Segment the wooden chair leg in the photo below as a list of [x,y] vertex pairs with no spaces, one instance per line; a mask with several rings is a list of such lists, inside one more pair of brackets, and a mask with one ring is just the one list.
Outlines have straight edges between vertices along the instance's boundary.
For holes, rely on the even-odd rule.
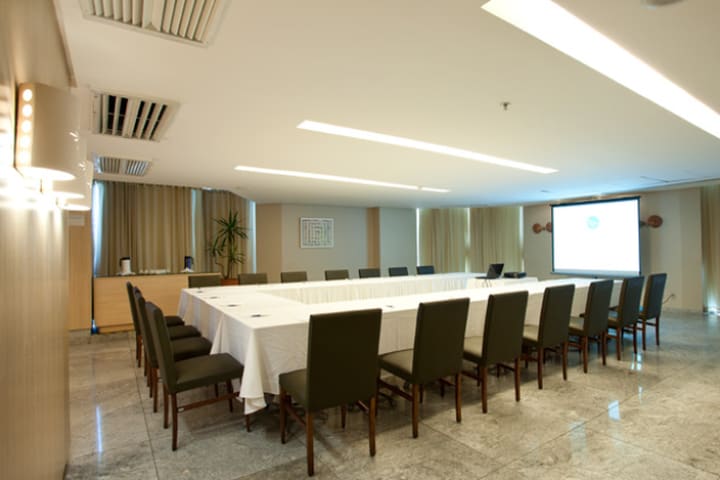
[[[227,393],[232,394],[233,392],[232,380],[227,380],[226,383]],[[234,410],[233,401],[233,396],[228,399],[229,411],[231,412],[235,411]]]
[[515,371],[514,369],[515,385],[515,392],[516,402],[520,402],[520,361],[519,357],[515,358],[514,365]]
[[487,366],[478,367],[479,372],[478,379],[478,383],[482,383],[481,393],[482,403],[482,409],[483,413],[487,413]]
[[164,428],[168,428],[169,425],[168,420],[168,406],[169,408],[168,401],[168,392],[166,387],[163,383],[163,392],[164,398],[163,396],[164,404],[164,425],[163,423]]
[[142,339],[140,335],[136,334],[136,356],[137,368],[141,367],[142,351]]
[[538,365],[537,369],[538,383],[538,388],[543,390],[543,375],[544,353],[544,348],[539,346],[538,351]]
[[659,313],[655,320],[655,327],[656,345],[658,346],[660,345],[659,332],[660,316]]
[[601,345],[602,365],[606,367],[607,347],[607,334],[606,332],[602,332],[601,337]]
[[412,399],[412,429],[413,439],[418,437],[419,410],[419,384],[412,384],[412,389],[411,393]]
[[370,398],[369,411],[369,420],[368,418],[369,426],[369,448],[370,456],[375,456],[376,450],[375,438],[376,434],[376,421],[377,399],[376,395]]
[[172,449],[173,451],[177,450],[178,421],[177,395],[176,393],[171,394],[172,406]]
[[455,398],[456,418],[456,422],[460,423],[462,419],[461,410],[461,374],[457,373],[455,376]]
[[310,476],[314,475],[314,459],[313,436],[313,422],[312,413],[306,411],[306,445],[307,467],[308,475]]
[[583,369],[584,373],[587,373],[588,369],[588,355],[589,357],[588,346],[589,340],[587,336],[582,336],[581,339],[581,344],[583,364]]
[[347,409],[347,406],[343,404],[342,406],[341,404],[341,426],[344,430],[346,426]]
[[562,360],[563,376],[563,380],[567,381],[567,364],[568,346],[568,342],[563,342],[562,349]]
[[251,415],[249,414],[244,414],[245,420],[246,431],[249,432],[251,431]]
[[279,414],[280,416],[280,423],[281,443],[284,444],[286,443],[286,425],[287,411],[286,413],[287,403],[288,399],[285,391],[282,387],[280,390],[280,400],[279,398],[280,406],[279,404],[280,410]]
[[150,390],[150,394],[153,399],[153,412],[157,414],[158,408],[158,372],[156,368],[150,367],[150,371],[149,376],[151,383]]
[[644,352],[646,349],[646,339],[647,325],[647,321],[644,317],[642,320],[641,318],[641,326],[642,344],[642,348]]
[[633,352],[636,356],[638,350],[637,347],[638,347],[637,342],[637,322],[634,322],[632,326],[631,325],[633,340]]

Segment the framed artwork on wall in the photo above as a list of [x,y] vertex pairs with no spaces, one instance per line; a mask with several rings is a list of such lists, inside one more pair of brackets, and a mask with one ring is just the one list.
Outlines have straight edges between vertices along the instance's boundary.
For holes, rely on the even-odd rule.
[[300,217],[300,248],[334,248],[334,218],[318,218]]

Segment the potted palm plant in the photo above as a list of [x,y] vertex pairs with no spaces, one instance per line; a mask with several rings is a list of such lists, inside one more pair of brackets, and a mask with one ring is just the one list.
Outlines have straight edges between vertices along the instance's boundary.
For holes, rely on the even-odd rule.
[[215,218],[214,221],[218,226],[215,236],[209,249],[210,255],[213,259],[214,263],[220,267],[220,271],[225,283],[233,283],[232,280],[236,280],[236,267],[244,262],[245,254],[241,250],[241,241],[247,238],[246,228],[239,217],[239,212],[230,210],[226,217]]

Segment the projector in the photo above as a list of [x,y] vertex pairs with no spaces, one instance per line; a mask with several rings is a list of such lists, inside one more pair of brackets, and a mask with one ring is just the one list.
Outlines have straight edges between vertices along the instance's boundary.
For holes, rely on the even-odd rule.
[[526,272],[507,272],[505,273],[504,274],[504,278],[513,278],[517,279],[526,277]]

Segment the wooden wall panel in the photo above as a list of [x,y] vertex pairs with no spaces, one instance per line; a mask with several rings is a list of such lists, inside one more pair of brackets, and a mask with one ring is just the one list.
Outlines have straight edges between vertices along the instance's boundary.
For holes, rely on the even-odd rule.
[[69,283],[68,330],[90,330],[92,318],[92,233],[90,212],[74,212],[69,214],[68,222],[69,226]]

